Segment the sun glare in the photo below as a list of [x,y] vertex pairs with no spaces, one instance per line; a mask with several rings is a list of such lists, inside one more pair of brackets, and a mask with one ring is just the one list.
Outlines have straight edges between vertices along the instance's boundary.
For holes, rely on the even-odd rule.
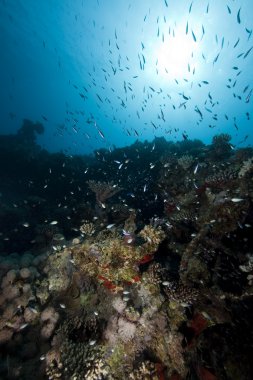
[[169,75],[174,78],[181,77],[193,72],[196,65],[196,55],[198,44],[192,40],[191,40],[189,36],[181,36],[179,35],[175,37],[171,37],[160,45],[156,53],[157,65],[157,69],[159,70],[159,74],[165,74]]

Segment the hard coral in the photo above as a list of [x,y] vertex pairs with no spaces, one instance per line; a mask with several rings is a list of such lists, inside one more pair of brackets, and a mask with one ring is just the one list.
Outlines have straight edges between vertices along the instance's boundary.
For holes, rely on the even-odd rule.
[[87,183],[90,189],[95,193],[96,197],[96,201],[100,204],[104,203],[106,200],[110,198],[117,193],[122,190],[119,186],[116,185],[112,182],[97,182],[93,180],[89,180],[91,181],[87,181]]
[[178,159],[178,164],[185,170],[189,169],[192,165],[194,161],[194,158],[192,156],[188,155],[184,155]]
[[241,178],[243,177],[253,169],[253,157],[249,158],[248,160],[244,161],[242,166],[238,174],[238,177]]

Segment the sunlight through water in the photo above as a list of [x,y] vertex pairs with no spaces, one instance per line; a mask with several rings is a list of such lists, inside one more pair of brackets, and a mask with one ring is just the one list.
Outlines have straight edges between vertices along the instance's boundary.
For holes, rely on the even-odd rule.
[[198,51],[198,44],[192,40],[191,40],[189,36],[184,36],[183,34],[179,34],[174,37],[170,36],[166,41],[160,44],[155,52],[155,57],[157,57],[157,67],[160,75],[168,75],[173,78],[180,77],[182,78],[188,74],[196,69],[197,61],[196,54]]

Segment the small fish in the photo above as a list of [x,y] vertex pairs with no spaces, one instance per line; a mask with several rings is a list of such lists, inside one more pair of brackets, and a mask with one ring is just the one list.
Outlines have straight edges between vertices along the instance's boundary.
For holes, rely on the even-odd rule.
[[249,54],[253,48],[253,46],[244,54],[243,58],[245,59]]
[[58,221],[55,220],[51,222],[50,225],[54,225],[58,224]]
[[23,223],[22,225],[27,228],[30,226],[29,223]]
[[126,295],[130,294],[130,292],[128,291],[123,291],[123,294]]
[[100,136],[104,139],[105,139],[105,137],[102,131],[100,130],[98,130]]
[[161,283],[163,284],[162,285],[166,286],[170,286],[170,282],[169,281],[165,281]]
[[25,329],[28,325],[28,323],[25,323],[20,326],[19,331]]
[[202,40],[205,33],[205,30],[203,24],[202,27],[202,35],[201,40]]
[[239,198],[232,198],[231,200],[232,202],[237,203],[242,201],[245,199]]
[[38,312],[35,308],[29,307],[28,307],[30,311],[34,313],[34,314],[38,314]]
[[89,343],[90,347],[91,346],[95,345],[96,341],[97,340],[91,340]]
[[231,14],[231,10],[229,6],[227,4],[227,9],[229,14]]
[[241,21],[240,14],[241,8],[238,10],[237,17],[237,21],[240,25]]
[[193,2],[190,4],[189,11],[189,13],[191,13]]
[[46,356],[47,355],[41,355],[40,358],[41,361],[45,360]]
[[59,306],[63,309],[67,308],[66,307],[66,305],[65,304],[61,304],[60,302]]
[[194,170],[194,176],[196,174],[198,170],[199,164],[197,164]]
[[244,93],[248,90],[249,86],[248,84],[244,89],[243,92]]
[[224,45],[224,36],[222,39],[221,49],[223,49]]
[[106,225],[108,226],[105,228],[110,229],[116,224],[114,222],[113,224]]
[[240,40],[240,38],[238,38],[238,39],[234,45],[233,48],[237,48],[236,47],[238,44]]
[[252,89],[251,89],[246,99],[246,103],[249,103],[252,92]]
[[192,36],[195,43],[197,40],[195,35],[193,31],[192,32]]
[[218,53],[218,54],[213,61],[213,66],[215,62],[216,63],[218,60],[220,53]]

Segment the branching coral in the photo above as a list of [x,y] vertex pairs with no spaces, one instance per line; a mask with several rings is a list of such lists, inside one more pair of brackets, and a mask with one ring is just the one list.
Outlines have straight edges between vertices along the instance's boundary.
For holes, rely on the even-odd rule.
[[212,142],[213,145],[222,145],[227,143],[231,140],[231,136],[229,134],[221,133],[223,134],[216,135],[213,137]]
[[223,186],[228,186],[228,183],[231,183],[231,181],[236,180],[238,175],[236,170],[229,168],[223,171],[220,171],[207,177],[205,181],[206,185],[210,187],[221,188],[225,187]]
[[54,345],[51,351],[47,355],[46,359],[47,365],[47,373],[52,379],[61,378],[90,379],[102,378],[109,372],[103,360],[103,351],[101,347],[96,344],[96,338],[99,336],[98,331],[98,323],[94,317],[83,316],[65,320],[58,330],[54,340]]
[[166,295],[170,301],[176,301],[183,304],[191,304],[197,299],[198,293],[196,289],[185,286],[183,284],[172,281],[168,281],[164,282],[164,291]]
[[165,234],[160,226],[157,228],[155,228],[149,225],[146,225],[143,230],[140,231],[139,236],[143,237],[146,242],[146,246],[150,245],[157,246],[158,246],[160,242],[164,239],[165,235]]
[[249,158],[248,160],[244,161],[242,166],[238,174],[238,177],[241,178],[243,177],[249,172],[253,169],[253,157]]
[[221,133],[223,134],[216,135],[213,137],[212,142],[211,148],[212,150],[213,156],[215,159],[220,158],[224,158],[228,156],[231,152],[231,147],[230,143],[231,137],[229,134]]
[[90,223],[87,221],[85,221],[80,227],[80,229],[81,233],[88,236],[92,236],[95,232],[96,231],[95,228],[94,223]]
[[116,185],[112,182],[97,182],[93,180],[89,180],[91,181],[87,181],[87,183],[90,189],[95,193],[98,204],[104,204],[105,201],[110,198],[117,193],[123,189]]
[[139,367],[132,372],[129,377],[130,380],[159,380],[160,377],[156,366],[155,363],[154,363],[150,361],[143,361],[139,366]]
[[178,159],[178,164],[185,170],[189,169],[192,165],[194,161],[194,160],[193,156],[189,155],[184,155]]

